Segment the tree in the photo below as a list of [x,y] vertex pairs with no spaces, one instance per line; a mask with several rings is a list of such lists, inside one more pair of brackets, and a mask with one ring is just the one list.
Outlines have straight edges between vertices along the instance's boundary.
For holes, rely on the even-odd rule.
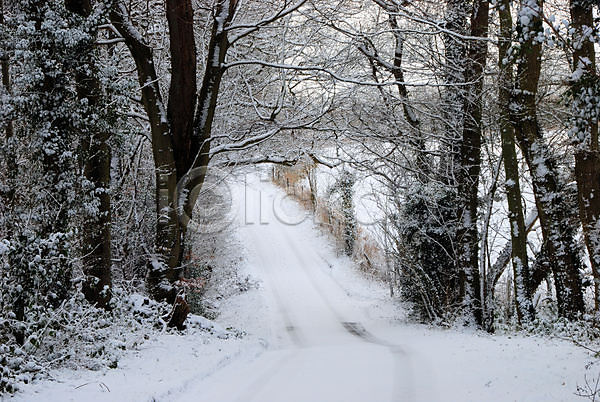
[[465,298],[464,302],[477,325],[482,326],[482,311],[481,288],[479,266],[478,198],[479,188],[479,179],[481,168],[482,107],[484,71],[487,59],[487,42],[489,18],[489,1],[479,0],[472,5],[470,36],[478,39],[470,40],[466,55],[466,65],[464,81],[468,85],[465,92],[463,115],[464,115],[464,124],[460,146],[459,160],[460,166],[456,172],[458,184],[459,197],[462,198],[460,204],[464,206],[458,215],[460,220],[457,236],[458,260],[457,264],[461,273],[465,278]]
[[[0,190],[0,196],[3,201],[5,207],[11,204],[14,197],[15,185],[14,181],[17,168],[13,158],[8,157],[11,151],[7,151],[5,156],[6,166],[6,170],[8,171],[7,184],[6,188]],[[3,48],[0,57],[0,64],[2,79],[2,91],[10,96],[12,89],[9,60],[9,48]],[[5,127],[5,135],[6,146],[7,148],[14,138],[14,128],[13,121],[9,118]],[[0,27],[5,28],[5,20],[4,16],[5,12],[3,0],[0,0]],[[8,41],[8,33],[4,30],[2,39]]]
[[[96,119],[86,119],[84,124],[79,125],[78,129],[81,133],[81,161],[83,173],[86,180],[82,186],[87,194],[88,202],[95,205],[83,218],[85,225],[81,231],[83,237],[82,241],[83,267],[86,277],[83,284],[83,292],[89,302],[108,309],[111,296],[110,289],[112,285],[111,216],[110,178],[111,160],[111,153],[108,142],[112,128],[108,124],[102,110],[110,110],[102,91],[102,85],[100,81],[95,48],[95,40],[97,36],[98,22],[94,20],[85,24],[85,18],[89,18],[92,13],[92,3],[88,0],[65,0],[65,6],[71,12],[83,18],[79,23],[89,30],[87,40],[78,46],[79,56],[74,69],[77,97],[87,108],[86,114],[100,116]],[[105,12],[101,11],[100,18],[106,18]]]
[[577,183],[578,192],[579,214],[594,279],[595,301],[595,310],[600,309],[600,198],[600,152],[598,144],[598,122],[600,105],[597,99],[600,88],[595,62],[596,56],[594,47],[597,41],[593,36],[596,32],[594,23],[592,6],[594,2],[586,0],[570,0],[570,7],[571,23],[572,71],[570,94],[572,98],[573,121],[570,133],[575,149],[575,176]]
[[463,86],[465,82],[465,72],[467,45],[465,38],[468,32],[468,17],[472,8],[469,2],[458,0],[445,0],[443,44],[444,48],[444,63],[443,70],[445,86],[443,96],[442,124],[445,136],[443,146],[448,152],[442,158],[440,165],[440,174],[446,182],[452,185],[456,185],[456,175],[460,173],[460,150],[463,134],[465,117],[464,113],[465,99],[466,94]]
[[[244,139],[229,147],[213,147],[212,130],[222,78],[227,69],[225,62],[229,48],[237,41],[267,25],[290,14],[299,8],[306,0],[286,5],[281,9],[253,23],[232,25],[238,6],[237,0],[219,0],[208,9],[213,14],[208,44],[204,58],[204,71],[199,89],[196,94],[196,55],[192,1],[166,1],[166,8],[169,25],[171,68],[171,80],[169,84],[169,102],[166,108],[160,89],[158,74],[154,64],[152,49],[135,27],[132,19],[124,3],[119,2],[110,15],[113,23],[123,38],[135,62],[145,110],[150,123],[156,182],[156,210],[157,216],[156,239],[148,268],[148,286],[154,298],[172,303],[177,302],[182,312],[186,311],[185,300],[177,298],[178,290],[172,284],[181,277],[185,249],[186,227],[193,215],[194,206],[200,193],[210,160],[216,155],[228,150],[238,150],[263,141],[282,129]],[[170,325],[181,326],[187,313],[175,313]]]
[[[77,196],[78,183],[75,165],[77,154],[71,147],[78,140],[71,120],[78,120],[82,111],[76,99],[72,80],[77,47],[89,39],[80,22],[72,20],[61,3],[33,1],[11,3],[11,10],[14,14],[10,21],[9,31],[13,36],[12,47],[8,53],[19,68],[15,70],[11,96],[3,99],[3,108],[11,111],[2,125],[11,128],[11,142],[7,144],[14,157],[19,156],[27,162],[26,170],[20,163],[12,174],[19,180],[19,192],[14,193],[6,221],[10,227],[7,258],[10,268],[5,277],[6,301],[12,304],[14,337],[18,343],[23,343],[27,334],[24,321],[37,322],[47,309],[55,308],[68,297],[71,289],[75,254],[76,235],[73,217],[78,213]],[[63,26],[57,31],[54,26]]]
[[541,69],[542,43],[537,39],[537,35],[543,35],[542,19],[543,13],[543,0],[530,1],[521,0],[517,28],[517,39],[519,43],[519,59],[517,63],[517,75],[516,86],[512,98],[513,109],[511,118],[517,141],[529,168],[544,241],[552,267],[555,283],[559,315],[571,319],[576,318],[579,313],[584,311],[584,307],[581,276],[581,264],[578,254],[578,247],[574,237],[575,233],[569,218],[572,211],[565,199],[565,185],[560,178],[556,162],[547,145],[538,121],[536,99]]
[[527,251],[527,234],[521,198],[519,168],[515,146],[515,131],[510,122],[510,93],[513,83],[513,64],[510,60],[508,52],[510,48],[513,28],[510,1],[502,0],[498,8],[500,27],[498,59],[499,74],[498,79],[498,102],[500,110],[499,128],[501,132],[503,161],[506,181],[505,188],[509,212],[509,219],[511,239],[511,258],[514,274],[515,298],[518,322],[529,322],[533,319],[534,311],[532,300],[533,290],[531,284]]
[[343,218],[344,227],[343,230],[344,250],[347,256],[352,256],[357,234],[356,235],[357,226],[354,208],[353,199],[354,192],[353,187],[356,181],[355,177],[351,172],[344,170],[337,181],[328,191],[329,198],[334,192],[339,194],[341,201],[341,210]]
[[123,3],[118,3],[111,12],[111,19],[115,27],[123,37],[136,64],[139,84],[142,89],[142,100],[150,123],[155,169],[156,191],[156,233],[155,248],[149,260],[148,275],[149,289],[154,298],[174,303],[178,292],[170,283],[178,279],[179,274],[175,271],[180,255],[181,238],[175,197],[177,181],[176,169],[172,141],[166,116],[166,109],[162,100],[151,48],[144,40],[129,19],[129,12]]

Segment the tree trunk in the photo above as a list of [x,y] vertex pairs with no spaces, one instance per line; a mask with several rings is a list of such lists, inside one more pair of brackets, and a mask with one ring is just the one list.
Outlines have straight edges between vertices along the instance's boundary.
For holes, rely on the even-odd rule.
[[[15,158],[6,157],[7,180],[7,190],[1,194],[5,207],[9,208],[13,202],[15,193],[15,180],[18,173],[18,167]],[[0,65],[2,77],[2,84],[5,90],[10,95],[12,91],[8,54],[1,55]],[[5,128],[6,145],[10,150],[14,134],[14,129],[13,122],[9,121]],[[0,26],[5,25],[4,16],[4,4],[3,0],[0,0]]]
[[449,32],[443,35],[445,54],[445,82],[446,86],[444,94],[442,115],[444,120],[443,127],[446,137],[441,147],[447,151],[442,152],[440,164],[440,174],[443,181],[451,185],[456,184],[456,176],[460,163],[460,147],[464,125],[464,115],[465,93],[464,89],[466,56],[467,46],[464,38],[467,34],[467,30],[470,5],[466,0],[446,0],[445,27]]
[[[190,0],[166,0],[166,11],[169,28],[171,63],[171,80],[169,90],[169,101],[167,111],[167,117],[170,127],[177,172],[177,180],[180,184],[188,173],[195,157],[193,153],[193,126],[197,92],[196,78],[196,66],[197,60],[194,33],[193,8]],[[182,266],[184,262],[185,242],[189,215],[181,209],[181,201],[177,199],[178,214],[180,221],[180,244],[177,259],[177,266]],[[184,193],[178,189],[177,198]]]
[[110,185],[111,151],[108,143],[110,132],[100,132],[98,133],[89,133],[89,146],[83,155],[85,159],[84,170],[85,177],[92,183],[93,191],[99,202],[97,215],[85,221],[86,227],[81,231],[84,235],[83,253],[84,273],[86,277],[83,286],[83,292],[89,302],[108,309],[111,296],[112,279],[111,270],[112,263],[111,242],[111,208]]
[[[481,289],[479,267],[479,237],[477,224],[478,208],[478,188],[481,165],[481,141],[483,74],[487,57],[487,41],[472,40],[469,44],[466,56],[465,82],[470,83],[465,91],[463,111],[464,116],[462,137],[460,142],[459,166],[456,172],[459,197],[461,199],[458,216],[459,218],[457,236],[457,264],[460,272],[464,279],[464,298],[463,303],[476,325],[481,326],[482,320]],[[487,37],[489,17],[489,2],[481,0],[474,2],[471,19],[471,37]]]
[[202,85],[196,101],[194,97],[196,90],[196,53],[193,28],[193,8],[190,0],[180,1],[168,0],[166,5],[170,32],[171,54],[171,78],[168,107],[165,111],[158,84],[158,79],[152,57],[152,49],[146,44],[128,19],[127,11],[122,3],[113,9],[111,16],[114,25],[123,37],[136,63],[144,106],[150,121],[157,185],[157,233],[154,256],[151,260],[148,277],[148,284],[151,292],[156,299],[165,299],[177,305],[170,323],[180,326],[189,310],[184,299],[177,297],[177,289],[171,284],[180,278],[184,257],[186,232],[207,171],[210,155],[210,139],[221,80],[224,72],[223,65],[229,44],[227,37],[226,25],[232,21],[238,0],[219,0],[214,9],[214,20],[207,54],[205,71]]
[[[87,189],[98,202],[98,212],[92,216],[87,216],[84,223],[85,227],[80,229],[83,236],[83,263],[85,278],[83,285],[83,293],[89,302],[108,309],[111,296],[110,291],[112,285],[111,264],[111,209],[110,186],[110,172],[111,152],[108,143],[111,134],[107,130],[96,131],[93,125],[83,131],[82,148],[83,174],[91,184],[91,188]],[[102,88],[94,61],[94,44],[90,43],[88,48],[82,52],[78,68],[75,75],[78,99],[87,99],[87,104],[90,110],[101,106]],[[91,3],[87,0],[66,0],[65,4],[68,10],[85,18],[89,16],[92,10]]]
[[477,321],[476,314],[471,304],[474,300],[470,297],[473,293],[470,288],[469,279],[463,263],[463,254],[470,252],[463,247],[470,247],[464,244],[460,238],[465,236],[462,227],[463,214],[469,213],[466,202],[459,194],[459,186],[461,163],[460,155],[465,119],[465,91],[466,57],[467,45],[464,38],[467,34],[467,19],[471,5],[467,2],[460,0],[446,0],[445,21],[445,28],[449,31],[443,35],[445,54],[445,88],[442,109],[444,138],[441,146],[441,154],[438,174],[442,183],[449,188],[449,193],[453,199],[449,206],[453,225],[446,229],[448,238],[453,242],[453,266],[444,268],[447,276],[456,275],[454,282],[458,284],[458,300],[467,310],[465,317],[468,321]]
[[512,62],[508,61],[508,51],[511,45],[512,27],[512,20],[510,4],[510,0],[502,0],[499,5],[500,37],[498,59],[499,77],[498,75],[499,89],[498,99],[500,112],[500,129],[502,141],[502,148],[506,181],[506,190],[509,213],[508,215],[511,232],[511,257],[514,274],[515,297],[517,316],[520,323],[533,321],[535,311],[532,302],[532,292],[527,251],[527,233],[521,199],[519,168],[515,146],[515,133],[510,121],[510,92],[513,83]]
[[537,34],[543,32],[542,22],[543,0],[538,0],[534,3],[527,0],[521,0],[521,7],[531,17],[527,26],[523,27],[523,22],[529,19],[520,18],[517,28],[518,37],[521,44],[521,52],[517,68],[518,74],[517,86],[512,103],[514,107],[512,121],[517,140],[528,165],[532,180],[534,193],[544,240],[552,266],[555,282],[559,315],[573,320],[584,308],[581,275],[580,271],[581,267],[574,230],[569,223],[570,211],[564,197],[565,183],[561,182],[556,164],[543,137],[536,115],[536,98],[540,74],[542,46],[535,38]]
[[169,26],[169,31],[171,62],[171,81],[169,91],[169,99],[167,113],[167,118],[170,124],[174,152],[177,156],[176,161],[177,173],[179,180],[187,173],[195,156],[191,154],[194,115],[196,103],[196,49],[193,30],[194,24],[192,3],[188,0],[166,0],[166,6],[167,18]]
[[126,45],[129,49],[136,64],[139,83],[142,89],[142,100],[150,123],[155,170],[156,188],[156,238],[153,252],[150,252],[149,259],[147,283],[151,295],[158,300],[165,300],[170,303],[174,303],[178,292],[172,283],[180,277],[181,270],[179,266],[179,260],[181,243],[180,226],[177,211],[176,197],[177,193],[177,175],[175,158],[170,130],[154,64],[152,50],[143,40],[132,24],[125,6],[121,2],[112,9],[111,18],[113,24],[125,40]]
[[[598,147],[598,114],[596,110],[598,101],[589,101],[589,91],[597,92],[596,88],[598,77],[596,72],[594,40],[589,36],[596,33],[592,29],[594,25],[592,2],[584,0],[570,0],[570,9],[572,24],[573,62],[572,69],[575,76],[579,77],[571,81],[571,89],[573,101],[574,126],[571,133],[575,143],[575,173],[578,191],[579,212],[586,246],[589,254],[592,271],[594,278],[595,301],[594,305],[596,312],[600,307],[600,293],[599,289],[600,279],[600,180],[600,153]],[[591,33],[586,32],[591,29]]]
[[[205,71],[202,84],[197,99],[196,112],[194,117],[190,153],[190,157],[184,177],[179,178],[184,184],[181,188],[186,190],[187,195],[185,199],[179,202],[183,205],[181,220],[185,232],[193,216],[193,210],[201,191],[205,179],[210,158],[211,138],[213,124],[221,81],[225,71],[223,67],[229,46],[228,35],[226,25],[230,23],[237,7],[237,0],[219,0],[215,7],[214,18],[209,45],[205,61]],[[181,265],[185,262],[183,252],[179,260]]]
[[402,103],[403,111],[405,118],[415,132],[410,137],[410,144],[414,147],[416,155],[416,166],[418,178],[423,182],[427,182],[430,171],[430,162],[427,157],[425,142],[421,127],[421,122],[418,117],[414,108],[410,103],[408,90],[405,83],[404,70],[402,66],[404,49],[404,39],[398,25],[396,17],[390,12],[389,19],[395,41],[393,66],[392,73],[397,83],[398,92]]

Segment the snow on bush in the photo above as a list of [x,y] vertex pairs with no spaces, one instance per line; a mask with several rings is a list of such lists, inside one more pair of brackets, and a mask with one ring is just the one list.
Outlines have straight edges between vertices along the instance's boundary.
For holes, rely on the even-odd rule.
[[0,242],[0,256],[4,255],[5,254],[9,251],[9,244],[7,240],[4,240]]
[[[5,317],[0,322],[0,395],[5,392],[12,393],[18,391],[21,385],[29,383],[35,379],[47,377],[50,369],[61,368],[98,370],[103,369],[117,368],[121,357],[127,350],[136,349],[144,342],[161,332],[176,331],[167,327],[168,316],[171,311],[170,305],[153,301],[140,294],[128,294],[118,289],[114,289],[111,312],[90,306],[80,293],[66,300],[57,308],[49,312],[33,312],[27,315],[27,321],[23,323],[27,336],[22,346],[17,343],[12,332],[16,323],[13,317]],[[189,316],[187,332],[203,331],[222,339],[243,335],[223,328],[202,317]]]

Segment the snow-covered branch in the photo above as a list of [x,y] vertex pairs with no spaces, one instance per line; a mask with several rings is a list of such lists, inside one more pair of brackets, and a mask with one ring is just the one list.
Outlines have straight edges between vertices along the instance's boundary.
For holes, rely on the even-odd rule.
[[231,31],[242,30],[236,34],[232,34],[229,39],[229,43],[233,44],[244,37],[258,30],[262,27],[266,26],[290,14],[297,10],[307,2],[307,0],[300,0],[288,7],[282,9],[270,16],[254,23],[242,23],[235,25],[228,26],[225,30],[231,32]]
[[434,82],[434,80],[427,80],[423,82],[406,82],[392,81],[378,82],[348,77],[343,76],[325,67],[314,65],[296,65],[281,63],[274,63],[256,59],[248,59],[244,60],[238,60],[223,64],[222,67],[225,69],[241,66],[250,65],[258,65],[271,68],[298,71],[315,72],[324,74],[339,82],[363,86],[378,87],[383,87],[400,85],[404,85],[408,87],[433,87],[456,86],[465,86],[472,85],[474,82],[469,82],[455,83],[451,84]]

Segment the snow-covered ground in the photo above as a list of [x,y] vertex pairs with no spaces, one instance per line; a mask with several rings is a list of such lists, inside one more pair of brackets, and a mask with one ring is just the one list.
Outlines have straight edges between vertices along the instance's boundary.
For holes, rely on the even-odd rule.
[[[286,401],[569,401],[578,399],[574,394],[578,383],[582,383],[586,365],[591,359],[588,353],[566,341],[522,337],[492,336],[478,332],[434,329],[405,323],[401,306],[395,304],[384,285],[364,278],[347,259],[338,255],[325,235],[319,233],[309,216],[280,190],[255,172],[231,184],[237,236],[245,248],[239,252],[244,261],[239,275],[258,285],[220,301],[220,314],[213,334],[202,332],[182,336],[160,335],[120,361],[117,369],[102,371],[56,371],[53,380],[31,385],[14,397],[14,401]],[[221,339],[229,327],[244,331],[246,336]]]

